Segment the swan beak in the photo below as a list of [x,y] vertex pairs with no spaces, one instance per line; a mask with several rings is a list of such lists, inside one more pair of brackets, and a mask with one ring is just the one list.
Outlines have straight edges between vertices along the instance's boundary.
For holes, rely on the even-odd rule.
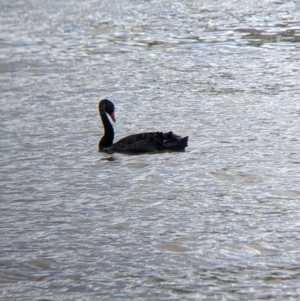
[[110,116],[114,123],[115,122],[116,122],[115,116],[113,111],[110,115]]

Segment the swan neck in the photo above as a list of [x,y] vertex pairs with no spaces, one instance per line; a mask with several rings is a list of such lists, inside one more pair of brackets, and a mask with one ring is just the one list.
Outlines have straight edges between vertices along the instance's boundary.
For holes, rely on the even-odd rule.
[[103,148],[108,147],[111,145],[112,145],[114,137],[114,130],[112,125],[105,111],[105,107],[101,106],[100,109],[100,114],[104,129],[104,134],[99,144],[99,148]]

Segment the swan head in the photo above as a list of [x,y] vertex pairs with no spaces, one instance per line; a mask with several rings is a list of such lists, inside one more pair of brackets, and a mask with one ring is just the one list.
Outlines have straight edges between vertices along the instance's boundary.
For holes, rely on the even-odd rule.
[[110,116],[113,122],[117,122],[116,121],[114,113],[115,108],[113,103],[109,100],[108,99],[104,99],[99,102],[99,111],[101,112],[103,110]]

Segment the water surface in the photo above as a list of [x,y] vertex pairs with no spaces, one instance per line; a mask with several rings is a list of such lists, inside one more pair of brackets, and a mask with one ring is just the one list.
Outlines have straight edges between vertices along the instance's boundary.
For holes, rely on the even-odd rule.
[[[2,300],[260,300],[298,300],[300,296],[300,161],[299,148],[300,113],[299,90],[300,43],[300,7],[298,1],[122,1],[115,3],[107,1],[14,1],[0,1],[0,12],[1,188],[0,292]],[[99,100],[106,97],[113,101],[116,107],[116,141],[128,134],[146,131],[173,131],[183,136],[189,135],[189,145],[185,152],[135,155],[98,153],[97,146],[103,132],[97,108]]]

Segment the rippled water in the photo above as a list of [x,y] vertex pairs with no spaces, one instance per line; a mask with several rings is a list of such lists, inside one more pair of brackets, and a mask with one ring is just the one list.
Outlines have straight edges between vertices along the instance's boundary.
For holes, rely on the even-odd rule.
[[[300,258],[300,100],[299,96],[300,44],[300,1],[203,1],[63,1],[19,1],[0,1],[1,184],[0,300],[263,300],[299,300]],[[128,134],[146,131],[174,131],[182,136],[189,135],[189,146],[185,152],[135,155],[97,153],[97,144],[103,132],[96,105],[104,97],[111,99],[117,108],[116,140]]]

